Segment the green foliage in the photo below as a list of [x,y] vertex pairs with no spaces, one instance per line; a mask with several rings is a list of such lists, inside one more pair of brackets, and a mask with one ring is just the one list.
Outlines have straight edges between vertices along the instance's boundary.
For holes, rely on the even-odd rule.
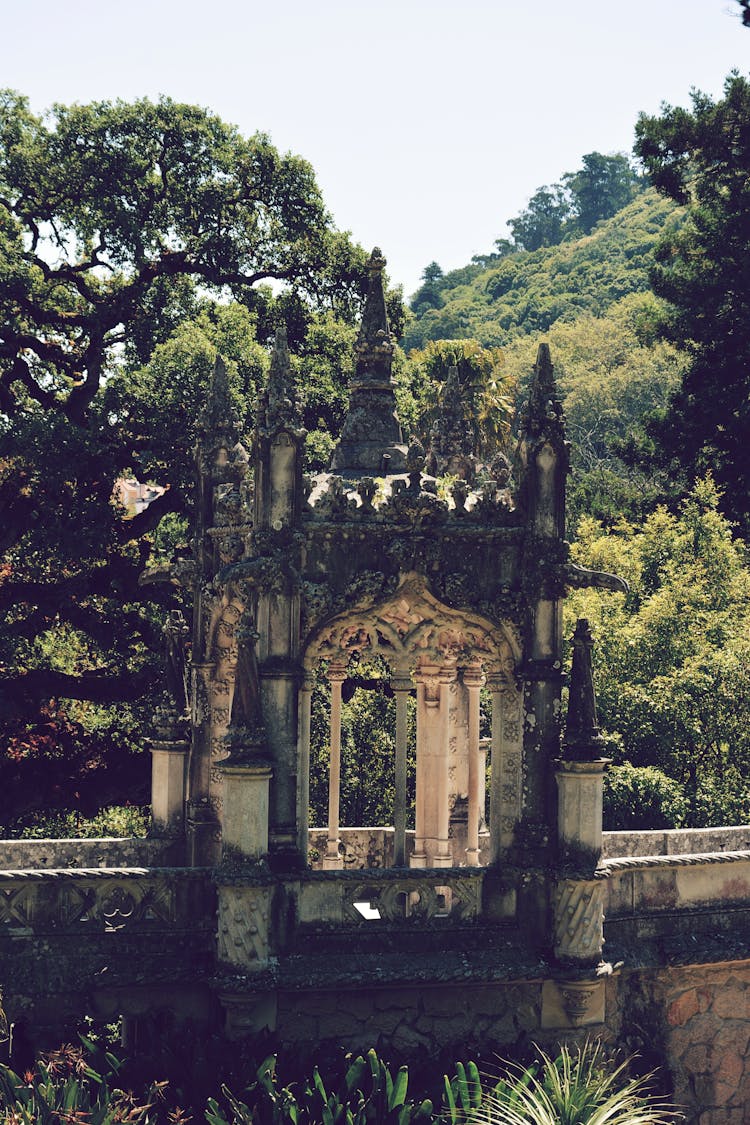
[[571,441],[572,473],[568,496],[568,517],[573,524],[585,512],[612,524],[622,517],[639,518],[654,508],[668,488],[668,481],[653,473],[647,474],[622,460],[620,448],[643,428],[643,417],[663,407],[680,379],[685,362],[673,346],[652,340],[652,325],[661,313],[661,303],[649,293],[633,293],[611,305],[604,316],[583,312],[572,320],[559,320],[546,332],[513,339],[504,351],[509,382],[516,382],[525,393],[536,348],[543,339],[549,344],[554,361],[556,381],[565,408],[567,431]]
[[652,276],[654,291],[670,303],[660,327],[665,337],[684,350],[688,363],[680,387],[651,429],[659,462],[688,482],[710,469],[724,493],[724,512],[740,523],[744,534],[750,529],[750,461],[747,455],[747,436],[750,431],[750,95],[750,82],[735,72],[725,82],[724,97],[716,102],[694,91],[692,111],[666,106],[659,117],[641,116],[636,129],[636,149],[657,189],[670,199],[688,206],[685,224],[661,242]]
[[[159,1115],[153,1108],[153,1101],[160,1093],[158,1085],[152,1086],[148,1100],[143,1104],[115,1084],[121,1064],[113,1054],[98,1050],[94,1044],[84,1039],[87,1054],[79,1048],[66,1046],[38,1061],[31,1072],[22,1077],[0,1062],[0,1120],[6,1125],[109,1125],[119,1122],[129,1122],[133,1125],[151,1125],[159,1120]],[[173,1121],[187,1121],[181,1113]]]
[[450,1121],[450,1125],[457,1125],[470,1119],[481,1108],[484,1096],[479,1071],[474,1061],[470,1061],[465,1067],[460,1061],[456,1065],[456,1075],[450,1080],[447,1075],[443,1075],[443,1093],[444,1119]]
[[473,432],[473,452],[489,456],[507,443],[512,415],[512,388],[505,369],[503,353],[498,348],[484,348],[474,339],[451,339],[428,342],[423,349],[412,351],[409,356],[418,411],[417,426],[424,440],[428,440],[430,429],[445,410],[447,386],[451,369],[455,368],[463,416]]
[[653,766],[636,767],[627,762],[611,766],[605,775],[604,788],[603,822],[606,831],[629,831],[679,828],[683,826],[688,810],[688,804],[680,784]]
[[566,634],[571,633],[574,620],[581,615],[591,620],[598,641],[595,652],[600,721],[604,729],[622,737],[622,757],[636,766],[656,766],[679,784],[689,804],[687,823],[692,827],[745,822],[750,811],[750,739],[744,717],[750,700],[750,571],[745,564],[743,543],[732,538],[732,528],[718,511],[719,493],[710,478],[698,483],[674,515],[661,506],[637,528],[623,522],[606,532],[596,520],[581,519],[571,558],[584,565],[622,575],[630,584],[629,594],[582,590],[573,592],[566,603]]
[[527,1068],[511,1065],[508,1077],[500,1079],[488,1093],[482,1108],[471,1120],[488,1125],[666,1125],[679,1119],[679,1115],[648,1093],[649,1078],[627,1078],[628,1060],[615,1067],[607,1061],[601,1044],[588,1042],[574,1050],[563,1044],[559,1055],[553,1058],[540,1050],[540,1063]]
[[[0,551],[0,708],[4,746],[13,746],[17,764],[34,758],[42,742],[63,745],[77,758],[107,755],[90,708],[86,714],[72,699],[109,709],[111,731],[124,716],[112,708],[160,691],[161,620],[180,598],[169,585],[139,585],[139,577],[150,562],[164,562],[186,532],[193,487],[192,446],[196,421],[217,351],[226,358],[231,392],[246,433],[269,362],[265,346],[277,323],[287,322],[294,347],[306,340],[302,362],[309,411],[322,413],[316,433],[320,459],[340,413],[353,333],[348,326],[360,306],[366,273],[364,252],[332,227],[309,165],[295,156],[281,156],[262,133],[248,139],[205,110],[163,99],[56,107],[44,118],[33,116],[25,99],[9,91],[0,94]],[[130,476],[165,489],[144,512],[129,519],[114,495],[117,480]],[[317,350],[336,351],[347,356],[335,367],[334,388],[315,384]],[[52,803],[73,805],[79,781],[73,768]],[[388,305],[397,321],[401,299],[392,292]]]
[[596,317],[605,316],[611,305],[630,294],[645,292],[649,287],[649,270],[653,262],[655,244],[665,225],[679,221],[679,213],[674,204],[663,199],[653,189],[640,193],[626,207],[598,225],[589,235],[532,251],[518,251],[504,255],[487,269],[478,263],[440,279],[441,307],[424,308],[409,324],[402,343],[406,349],[423,346],[427,340],[466,337],[476,338],[484,347],[504,346],[514,338],[548,330],[558,321],[571,321],[584,312]]
[[258,1068],[256,1079],[246,1092],[247,1101],[241,1101],[225,1086],[222,1091],[228,1106],[228,1115],[215,1099],[209,1099],[206,1117],[209,1125],[285,1125],[369,1125],[407,1125],[411,1122],[429,1122],[433,1120],[433,1105],[427,1098],[417,1102],[407,1100],[408,1086],[408,1068],[402,1065],[395,1075],[372,1048],[364,1055],[352,1059],[338,1090],[328,1090],[316,1066],[311,1077],[297,1093],[291,1086],[281,1087],[277,1079],[275,1054],[270,1056]]
[[110,806],[101,809],[92,817],[83,817],[79,811],[63,809],[57,812],[42,811],[11,821],[3,830],[3,838],[8,839],[24,839],[119,838],[146,837],[150,822],[150,806]]

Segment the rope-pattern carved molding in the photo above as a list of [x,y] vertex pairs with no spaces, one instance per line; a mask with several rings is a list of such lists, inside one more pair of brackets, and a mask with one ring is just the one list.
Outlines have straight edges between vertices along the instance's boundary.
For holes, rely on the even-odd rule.
[[601,862],[594,873],[595,879],[605,879],[618,872],[651,869],[659,869],[744,862],[750,861],[750,850],[743,851],[700,853],[693,853],[681,855],[642,856],[611,858]]
[[26,868],[0,869],[0,883],[7,880],[14,881],[22,880],[31,882],[36,881],[57,880],[145,878],[152,879],[166,878],[172,881],[179,880],[204,881],[209,868],[186,868],[162,866],[113,867]]

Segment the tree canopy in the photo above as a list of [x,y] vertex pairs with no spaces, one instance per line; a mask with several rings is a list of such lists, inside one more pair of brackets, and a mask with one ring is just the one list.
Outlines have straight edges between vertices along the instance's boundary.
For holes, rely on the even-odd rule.
[[640,116],[635,147],[658,191],[687,208],[685,223],[661,242],[652,276],[653,290],[669,303],[661,322],[661,333],[686,353],[687,364],[683,379],[667,407],[650,427],[658,460],[674,474],[682,473],[683,486],[710,468],[723,492],[724,510],[747,531],[750,527],[750,461],[747,454],[747,436],[750,431],[750,83],[735,72],[726,80],[723,98],[716,102],[698,91],[692,95],[692,111],[666,106],[658,117]]
[[[162,613],[180,602],[173,586],[141,586],[143,570],[183,535],[192,492],[191,450],[194,421],[218,350],[226,359],[230,386],[246,431],[267,369],[266,342],[281,319],[311,371],[318,351],[340,337],[349,342],[364,283],[364,252],[334,229],[307,161],[278,153],[265,134],[247,138],[206,110],[165,99],[55,107],[44,118],[32,114],[24,97],[6,90],[0,98],[0,545],[5,553],[0,574],[0,693],[6,738],[16,754],[68,730],[93,745],[102,730],[113,727],[105,707],[115,701],[131,701],[158,683]],[[116,481],[128,476],[159,485],[162,493],[141,514],[129,514],[118,504]],[[117,724],[123,741],[133,740],[133,720]],[[316,410],[312,385],[307,405]]]

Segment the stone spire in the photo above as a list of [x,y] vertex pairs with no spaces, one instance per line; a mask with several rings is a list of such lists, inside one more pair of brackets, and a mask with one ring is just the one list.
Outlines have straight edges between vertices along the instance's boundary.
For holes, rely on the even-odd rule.
[[226,366],[221,356],[217,355],[211,382],[206,400],[197,420],[198,443],[205,448],[217,449],[222,447],[229,451],[237,444],[240,430],[239,421],[230,396]]
[[465,404],[457,366],[451,366],[443,388],[442,400],[430,433],[429,448],[430,472],[436,476],[451,474],[463,480],[473,481],[476,465],[476,451],[472,427],[466,417]]
[[528,401],[521,412],[519,442],[517,451],[520,485],[518,500],[530,530],[538,536],[564,538],[565,528],[565,486],[569,462],[568,446],[565,433],[565,421],[561,402],[558,396],[549,347],[543,342],[539,347],[536,362],[533,369]]
[[391,370],[394,343],[389,330],[382,277],[385,260],[377,247],[368,261],[368,287],[362,321],[356,345],[356,366],[350,389],[350,401],[340,440],[333,455],[332,467],[334,471],[351,474],[382,474],[404,471],[406,448],[403,444],[401,430],[395,410],[395,399]]
[[600,758],[603,742],[597,722],[596,703],[592,664],[593,637],[588,620],[579,617],[573,638],[573,655],[570,679],[567,722],[564,740],[564,758],[574,761],[592,761]]
[[532,376],[528,401],[522,413],[522,428],[527,435],[537,439],[543,437],[553,441],[564,441],[564,419],[561,402],[558,396],[549,346],[545,343],[540,343],[538,350],[537,357]]
[[297,404],[285,326],[279,326],[276,331],[266,391],[262,395],[259,416],[259,427],[270,430],[282,428],[295,430],[301,425]]

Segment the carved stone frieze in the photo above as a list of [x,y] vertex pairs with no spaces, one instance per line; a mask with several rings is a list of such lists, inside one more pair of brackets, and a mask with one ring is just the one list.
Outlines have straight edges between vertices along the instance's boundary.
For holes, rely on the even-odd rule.
[[364,653],[379,654],[393,667],[415,667],[419,664],[442,664],[469,660],[482,662],[486,671],[502,676],[507,683],[512,679],[514,656],[502,628],[464,611],[455,610],[440,603],[430,592],[424,579],[413,573],[403,577],[399,586],[391,598],[374,606],[357,608],[336,616],[320,628],[306,654],[306,666],[313,669],[322,658],[347,663],[352,655]]
[[444,883],[438,884],[434,881],[412,876],[357,885],[348,897],[346,911],[348,920],[363,924],[365,917],[355,904],[367,903],[382,921],[393,922],[409,919],[425,922],[442,917],[467,920],[477,918],[481,911],[481,898],[482,884],[481,875],[471,878],[452,878],[447,875]]

